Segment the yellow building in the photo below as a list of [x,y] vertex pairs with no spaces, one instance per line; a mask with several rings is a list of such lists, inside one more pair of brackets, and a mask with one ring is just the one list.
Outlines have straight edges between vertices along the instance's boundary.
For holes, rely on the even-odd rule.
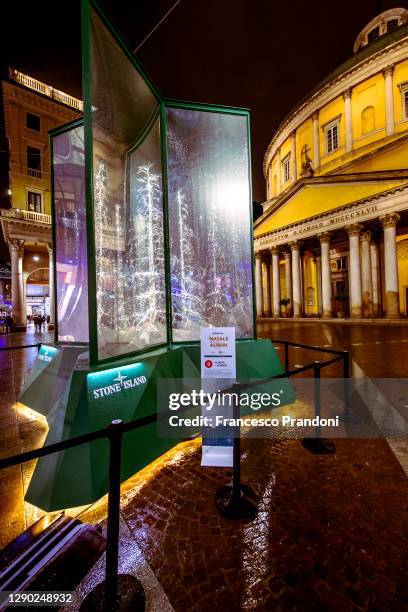
[[2,148],[8,149],[8,157],[2,156],[2,172],[6,184],[2,184],[0,219],[4,238],[9,247],[11,263],[12,314],[16,329],[24,329],[27,314],[38,312],[50,316],[51,327],[53,320],[52,287],[53,283],[52,264],[51,197],[50,157],[48,131],[77,118],[82,110],[82,101],[71,96],[16,70],[9,69],[9,78],[1,81],[1,98],[2,116],[0,120],[0,136]]
[[[255,268],[258,316],[337,316],[394,318],[408,314],[408,11],[402,8],[385,11],[370,22],[357,37],[353,56],[316,87],[284,120],[273,137],[264,157],[264,174],[267,184],[267,199],[263,206],[263,214],[254,224]],[[286,299],[291,300],[287,306],[281,303]]]

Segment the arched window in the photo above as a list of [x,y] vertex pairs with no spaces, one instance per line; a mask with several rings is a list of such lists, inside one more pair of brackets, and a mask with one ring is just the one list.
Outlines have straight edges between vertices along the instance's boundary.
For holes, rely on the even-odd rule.
[[369,106],[364,108],[361,114],[361,122],[362,134],[364,135],[374,131],[375,129],[375,110],[373,106]]

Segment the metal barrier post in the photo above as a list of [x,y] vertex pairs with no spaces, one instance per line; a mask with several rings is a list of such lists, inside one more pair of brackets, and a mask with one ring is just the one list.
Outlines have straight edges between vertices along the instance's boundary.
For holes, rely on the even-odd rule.
[[[315,437],[311,438],[304,438],[302,442],[302,446],[311,452],[318,454],[333,454],[335,451],[335,447],[334,443],[321,437],[321,431],[320,422],[316,425],[315,432]],[[314,394],[315,416],[320,419],[321,407],[321,365],[320,361],[315,361],[313,369],[314,371]]]
[[111,422],[108,428],[109,450],[109,481],[106,554],[105,581],[96,586],[85,599],[80,608],[81,612],[91,612],[102,609],[108,612],[114,612],[121,609],[131,609],[137,611],[145,611],[145,594],[142,585],[135,576],[128,574],[118,574],[119,558],[120,501],[121,465],[123,430],[123,421],[118,419]]
[[235,423],[233,430],[233,465],[232,484],[222,486],[216,493],[215,502],[216,508],[219,513],[226,518],[230,518],[248,520],[254,519],[258,510],[258,498],[254,491],[247,485],[241,483],[241,456],[240,433],[240,427],[239,423],[240,413],[239,397],[237,392],[232,393],[233,407],[233,416]]
[[287,340],[284,341],[285,357],[285,372],[286,374],[289,370],[289,345]]
[[343,377],[344,409],[344,419],[347,419],[350,415],[349,411],[350,407],[350,359],[348,351],[344,351],[343,356]]
[[110,432],[109,441],[109,482],[108,505],[107,534],[106,557],[105,588],[105,602],[107,610],[115,610],[118,598],[118,567],[119,545],[120,505],[121,454],[122,452],[122,420],[114,420],[108,428]]

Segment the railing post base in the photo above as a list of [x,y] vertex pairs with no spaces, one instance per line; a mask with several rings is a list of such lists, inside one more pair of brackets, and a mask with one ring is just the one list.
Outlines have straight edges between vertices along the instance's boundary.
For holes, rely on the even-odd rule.
[[258,498],[254,491],[249,486],[244,484],[240,484],[240,496],[234,495],[233,484],[229,484],[221,487],[217,492],[215,498],[215,502],[216,508],[220,515],[226,518],[232,519],[253,520],[258,512]]
[[331,454],[335,453],[335,444],[327,439],[321,438],[305,438],[301,441],[303,447],[307,450],[315,454]]
[[128,574],[118,574],[118,592],[117,605],[110,610],[107,610],[105,596],[105,580],[97,585],[87,596],[82,603],[80,607],[80,612],[113,612],[116,610],[122,612],[143,612],[145,609],[145,595],[143,587],[140,582],[135,576]]

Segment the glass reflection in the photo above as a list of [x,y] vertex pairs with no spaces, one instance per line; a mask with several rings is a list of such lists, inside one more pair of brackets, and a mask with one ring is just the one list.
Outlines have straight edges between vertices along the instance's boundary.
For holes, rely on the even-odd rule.
[[87,248],[84,161],[84,142],[83,127],[81,126],[54,137],[53,144],[54,203],[56,242],[55,246],[56,264],[56,292],[58,331],[58,340],[66,342],[88,342],[88,298],[87,275]]
[[165,310],[162,192],[162,180],[159,119],[154,120],[158,107],[158,102],[143,77],[125,55],[95,12],[91,10],[91,80],[90,103],[93,109],[92,116],[94,188],[94,210],[98,352],[99,359],[121,355],[166,341]]
[[167,112],[169,185],[169,221],[171,256],[171,282],[173,329],[173,340],[198,340],[200,327],[205,325],[224,326],[235,325],[237,337],[253,337],[252,268],[248,146],[246,117],[221,113],[169,108]]

